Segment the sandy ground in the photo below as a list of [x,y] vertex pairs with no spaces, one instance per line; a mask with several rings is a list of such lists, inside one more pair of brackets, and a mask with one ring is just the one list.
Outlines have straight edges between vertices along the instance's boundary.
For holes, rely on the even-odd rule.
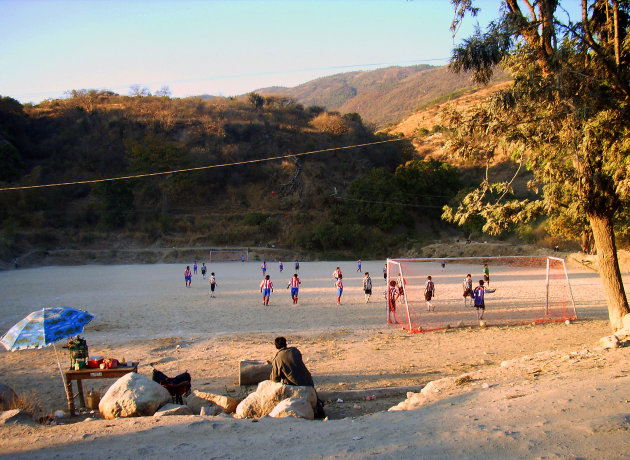
[[[262,307],[258,286],[261,278],[259,263],[223,263],[208,267],[217,274],[217,298],[210,298],[208,282],[196,274],[191,288],[184,288],[183,265],[149,265],[50,267],[0,272],[0,330],[5,331],[30,312],[44,306],[65,305],[86,309],[98,316],[84,331],[92,354],[140,361],[139,372],[150,377],[150,362],[169,375],[189,370],[195,389],[239,396],[252,390],[238,387],[238,362],[243,359],[271,359],[274,353],[273,338],[281,333],[301,349],[320,391],[426,384],[433,380],[470,373],[473,381],[438,393],[422,408],[407,412],[382,412],[405,397],[326,404],[329,420],[322,422],[262,419],[256,423],[224,417],[169,417],[106,421],[84,415],[67,419],[63,426],[0,426],[0,455],[22,458],[84,457],[87,450],[92,458],[121,458],[183,456],[194,458],[360,458],[375,455],[387,457],[554,458],[623,458],[630,449],[630,349],[598,350],[598,339],[610,333],[599,277],[590,271],[569,271],[580,320],[570,325],[558,324],[458,328],[432,333],[410,335],[385,324],[383,261],[367,261],[362,266],[373,274],[375,295],[366,305],[354,262],[302,262],[300,276],[303,281],[299,307],[292,306],[286,286],[293,264],[287,262],[281,275],[275,262],[268,265],[276,288],[269,307]],[[0,381],[19,391],[36,393],[45,412],[66,408],[65,396],[52,348],[9,353],[0,350]],[[497,312],[508,299],[527,295],[527,283],[515,283],[509,270],[492,266],[493,285],[501,295],[492,300]],[[459,272],[471,269],[450,265],[435,277],[446,308],[446,292],[456,292],[461,281]],[[345,291],[339,308],[330,275],[337,264],[343,269]],[[94,379],[87,388],[104,391],[112,381]],[[67,350],[61,350],[62,364],[69,365]],[[494,310],[489,300],[487,316]]]

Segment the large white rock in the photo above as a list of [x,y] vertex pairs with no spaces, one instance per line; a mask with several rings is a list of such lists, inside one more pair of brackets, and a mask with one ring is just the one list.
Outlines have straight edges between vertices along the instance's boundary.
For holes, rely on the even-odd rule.
[[256,391],[247,396],[244,400],[239,403],[236,409],[236,417],[241,418],[253,418],[262,417],[269,414],[276,406],[280,401],[290,398],[300,398],[306,400],[314,410],[316,406],[317,398],[314,387],[285,385],[281,383],[266,380],[259,384]]
[[310,420],[314,420],[314,412],[313,408],[307,400],[300,398],[288,398],[278,403],[274,409],[269,413],[270,417],[278,418],[291,417],[302,418]]
[[164,404],[171,401],[171,397],[168,391],[163,387],[157,383],[139,374],[133,372],[127,374],[119,379],[110,387],[102,398],[99,405],[99,410],[103,418],[110,419],[121,417],[148,416],[153,415]]

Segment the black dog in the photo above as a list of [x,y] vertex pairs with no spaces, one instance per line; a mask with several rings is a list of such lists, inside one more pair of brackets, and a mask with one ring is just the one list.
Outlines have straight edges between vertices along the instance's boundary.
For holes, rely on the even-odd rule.
[[172,397],[173,403],[183,404],[182,396],[190,394],[191,388],[191,376],[187,371],[172,378],[170,378],[165,374],[154,368],[152,375],[152,380],[158,383],[168,390]]

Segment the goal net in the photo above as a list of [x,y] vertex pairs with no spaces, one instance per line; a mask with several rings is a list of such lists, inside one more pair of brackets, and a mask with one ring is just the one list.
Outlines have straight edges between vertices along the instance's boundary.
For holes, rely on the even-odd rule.
[[[487,264],[489,281],[484,282],[486,288],[497,291],[485,293],[485,309],[483,319],[486,325],[503,325],[554,322],[578,319],[564,259],[545,256],[511,256],[498,257],[391,259],[387,259],[387,322],[401,327],[411,332],[425,332],[453,327],[480,325],[472,297],[463,297],[464,281],[470,273],[474,290],[484,278],[484,264]],[[428,306],[425,298],[425,289],[428,275],[432,277],[435,293]],[[390,300],[393,293],[394,305]]]
[[209,251],[209,262],[211,263],[215,262],[238,261],[248,261],[248,248],[236,248],[234,249],[218,249]]

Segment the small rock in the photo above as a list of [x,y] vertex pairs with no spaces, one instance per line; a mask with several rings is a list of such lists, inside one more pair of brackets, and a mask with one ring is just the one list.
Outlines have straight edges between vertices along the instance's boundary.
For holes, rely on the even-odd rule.
[[354,404],[353,407],[353,409],[358,410],[362,409],[361,408],[361,406],[357,404]]
[[11,424],[16,424],[35,425],[36,423],[33,419],[32,414],[22,409],[15,409],[11,410],[0,412],[0,425]]
[[481,386],[482,388],[487,389],[491,386],[486,382],[484,382]]
[[609,335],[611,336],[602,337],[600,340],[600,345],[605,349],[618,348],[620,343],[619,338],[615,335]]
[[200,415],[203,416],[215,416],[223,412],[221,408],[216,405],[211,405],[213,406],[205,406],[201,407],[200,411]]
[[188,406],[169,403],[163,406],[157,411],[155,412],[154,416],[158,417],[162,416],[185,415],[193,415],[192,410]]

